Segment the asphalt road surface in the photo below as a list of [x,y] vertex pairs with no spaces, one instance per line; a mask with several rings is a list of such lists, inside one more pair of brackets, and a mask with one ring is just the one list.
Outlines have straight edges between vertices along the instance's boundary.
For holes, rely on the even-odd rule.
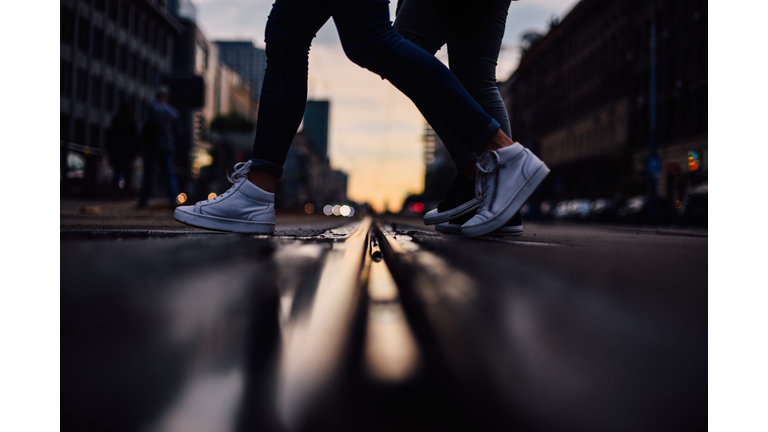
[[177,224],[161,206],[141,213],[128,205],[66,202],[61,210],[61,424],[64,430],[186,431],[465,430],[589,431],[704,430],[707,417],[707,230],[523,222],[526,231],[522,237],[467,239],[438,233],[415,218],[355,218],[279,215],[275,236],[251,236],[208,231]]

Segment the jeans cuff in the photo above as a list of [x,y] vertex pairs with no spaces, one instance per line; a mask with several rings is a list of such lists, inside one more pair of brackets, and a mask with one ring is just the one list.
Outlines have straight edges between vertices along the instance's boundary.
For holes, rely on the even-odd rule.
[[484,144],[500,129],[500,125],[495,119],[491,119],[491,122],[482,130],[480,134],[473,139],[467,146],[470,149],[475,150]]
[[266,172],[279,178],[282,176],[284,170],[282,166],[264,160],[256,159],[251,159],[252,164],[250,169],[258,169]]

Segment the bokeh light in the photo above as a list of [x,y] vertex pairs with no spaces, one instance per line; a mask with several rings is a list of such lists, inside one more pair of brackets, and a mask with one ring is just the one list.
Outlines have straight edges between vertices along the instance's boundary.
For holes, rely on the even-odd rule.
[[323,209],[323,213],[328,216],[330,216],[332,213],[332,206],[330,205],[325,205]]
[[340,213],[341,215],[346,217],[350,215],[350,207],[347,205],[343,205],[340,209]]
[[213,193],[210,193],[207,197],[208,199],[212,199],[217,197],[217,194],[212,192]]
[[339,216],[340,214],[341,206],[339,205],[334,205],[332,208],[332,212],[334,216]]
[[183,192],[179,194],[176,199],[177,204],[182,204],[186,202],[187,200],[187,195]]
[[307,214],[311,214],[314,213],[315,209],[315,206],[311,203],[307,203],[304,208],[304,209]]

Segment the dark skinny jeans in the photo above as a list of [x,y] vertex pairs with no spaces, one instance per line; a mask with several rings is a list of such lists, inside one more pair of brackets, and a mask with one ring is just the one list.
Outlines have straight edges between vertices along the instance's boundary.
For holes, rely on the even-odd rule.
[[[437,11],[433,0],[404,0],[394,24],[395,30],[404,37],[429,53],[434,54],[443,46],[447,44],[450,69],[475,101],[500,124],[502,132],[511,137],[508,115],[496,81],[496,66],[506,25],[506,20],[511,0],[497,0],[492,4],[482,20],[469,31],[457,28],[447,20]],[[460,144],[460,140],[440,119],[439,115],[422,110],[422,113],[446,146],[454,161],[461,161],[456,166],[460,168],[477,158],[476,154]],[[465,7],[472,7],[469,1]]]
[[[457,139],[451,142],[452,154],[470,154],[499,130],[499,123],[484,111],[449,70],[432,55],[400,36],[390,24],[388,0],[276,0],[270,13],[265,32],[267,67],[262,89],[255,142],[251,158],[253,166],[280,178],[290,145],[302,119],[306,103],[309,49],[313,38],[329,18],[333,18],[345,53],[350,60],[388,80],[411,99],[422,112],[427,112]],[[468,162],[454,160],[459,165]]]

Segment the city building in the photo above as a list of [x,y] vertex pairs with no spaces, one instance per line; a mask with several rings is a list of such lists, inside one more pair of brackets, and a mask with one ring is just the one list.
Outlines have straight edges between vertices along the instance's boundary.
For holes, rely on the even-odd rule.
[[214,96],[215,114],[221,114],[236,113],[254,122],[256,121],[258,102],[252,95],[252,88],[250,82],[244,80],[238,72],[225,64],[221,63],[218,68],[216,78],[214,92]]
[[303,210],[306,204],[312,204],[315,208],[319,209],[326,205],[332,205],[348,203],[347,193],[348,175],[342,171],[331,168],[327,152],[327,148],[330,106],[329,101],[308,101],[302,128],[296,135],[292,143],[285,162],[283,175],[277,185],[275,208],[297,211]]
[[192,158],[196,146],[204,135],[207,123],[206,114],[215,115],[212,108],[212,93],[210,89],[215,86],[218,63],[214,46],[210,43],[197,25],[196,18],[196,10],[189,0],[171,0],[171,11],[182,26],[182,32],[176,36],[172,68],[169,74],[165,76],[163,82],[170,87],[170,96],[169,103],[179,112],[183,127],[182,137],[176,142],[175,169],[181,190],[188,191],[192,180]]
[[[501,88],[509,112],[513,139],[530,148],[546,162],[552,171],[545,181],[542,194],[551,199],[622,197],[648,194],[651,96],[651,2],[638,0],[582,0],[559,22],[555,19],[546,35],[527,34],[522,42],[523,51],[518,68]],[[703,0],[656,0],[655,26],[656,30],[657,130],[656,141],[661,164],[657,194],[669,200],[679,199],[684,190],[707,179],[707,2]],[[688,164],[689,155],[697,155],[700,164]]]
[[424,189],[423,193],[413,197],[407,197],[405,203],[413,201],[422,201],[426,206],[426,210],[430,210],[437,207],[437,205],[445,196],[456,173],[455,165],[447,149],[439,137],[428,123],[425,123],[424,132],[422,136],[422,141],[424,144],[424,152],[423,156],[425,165],[425,172]]
[[328,100],[308,100],[306,103],[305,113],[303,119],[303,129],[320,155],[327,159],[328,156],[328,132],[330,105]]
[[220,48],[217,43],[209,41],[197,25],[194,5],[187,0],[174,0],[170,6],[184,30],[177,36],[172,72],[164,78],[171,88],[171,102],[180,112],[184,126],[184,136],[177,146],[176,172],[181,188],[191,200],[204,199],[210,192],[219,193],[227,188],[226,173],[234,163],[242,161],[252,146],[254,131],[219,131],[211,133],[210,124],[217,116],[236,113],[255,123],[258,105],[258,100],[254,98],[251,84],[240,75],[238,71],[220,61]]
[[342,171],[332,169],[326,157],[319,153],[305,131],[297,133],[292,143],[285,162],[283,175],[277,185],[275,196],[275,205],[277,209],[296,211],[304,211],[306,204],[312,204],[313,208],[321,209],[326,205],[348,204],[347,189],[348,175]]
[[154,98],[154,91],[162,76],[171,69],[175,38],[182,32],[182,25],[170,14],[167,0],[60,0],[60,133],[62,193],[83,193],[88,184],[95,184],[94,175],[99,172],[98,165],[107,163],[102,157],[106,130],[120,103],[129,100],[135,104],[137,118],[141,119]]
[[259,100],[266,67],[266,55],[265,50],[255,47],[251,41],[214,41],[219,50],[219,62],[227,65],[237,71],[243,79],[250,83],[253,94],[253,99]]

